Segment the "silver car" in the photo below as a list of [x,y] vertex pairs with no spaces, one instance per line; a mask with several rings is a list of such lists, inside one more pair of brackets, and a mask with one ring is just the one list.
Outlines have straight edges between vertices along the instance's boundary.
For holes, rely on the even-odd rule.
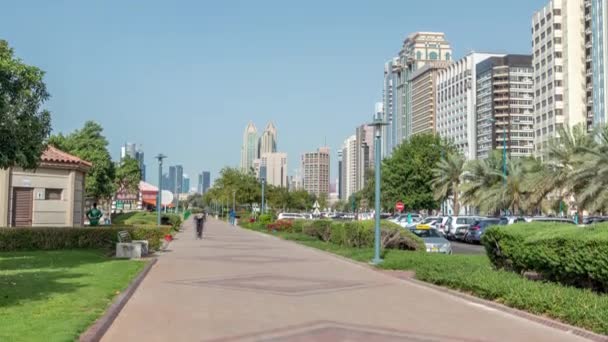
[[452,254],[452,247],[450,242],[446,239],[435,229],[418,229],[410,229],[411,232],[421,238],[424,242],[428,253],[433,253]]

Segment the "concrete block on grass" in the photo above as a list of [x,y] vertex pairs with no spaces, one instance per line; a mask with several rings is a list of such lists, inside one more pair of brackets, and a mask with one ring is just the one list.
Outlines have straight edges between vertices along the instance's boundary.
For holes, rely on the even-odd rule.
[[121,258],[138,259],[142,257],[142,245],[137,243],[116,243],[116,257]]
[[144,256],[148,255],[149,253],[149,245],[148,240],[133,240],[132,243],[141,245],[141,255]]

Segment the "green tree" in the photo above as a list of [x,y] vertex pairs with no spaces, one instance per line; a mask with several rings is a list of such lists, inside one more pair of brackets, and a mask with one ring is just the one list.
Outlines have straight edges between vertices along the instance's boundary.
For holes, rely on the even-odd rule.
[[452,195],[453,203],[453,209],[456,216],[460,211],[460,202],[459,198],[461,181],[464,170],[465,161],[463,156],[457,152],[452,152],[444,155],[444,158],[440,159],[435,168],[431,170],[433,176],[432,183],[431,183],[434,189],[434,198],[439,201],[447,200]]
[[51,130],[50,111],[40,109],[42,105],[50,96],[43,81],[44,72],[36,67],[25,64],[19,59],[15,57],[13,51],[5,40],[0,40],[0,168],[4,169],[15,165],[28,169],[33,169],[37,167],[42,153],[46,147],[44,143]]
[[428,134],[414,135],[410,140],[403,143],[393,151],[392,156],[383,162],[382,177],[382,191],[385,195],[382,200],[386,201],[384,207],[390,207],[398,201],[403,201],[407,209],[414,210],[426,209],[430,210],[438,208],[439,204],[434,195],[431,183],[433,178],[431,170],[441,158],[441,154],[450,152],[453,148],[447,143],[435,135]]
[[110,199],[114,192],[115,168],[107,148],[108,144],[107,140],[103,135],[103,129],[98,123],[91,121],[87,121],[83,128],[67,135],[61,135],[52,136],[49,140],[49,144],[92,163],[92,166],[87,175],[85,187],[87,196],[96,200],[103,199]]
[[118,165],[116,169],[115,176],[115,187],[117,192],[136,193],[139,191],[139,185],[141,178],[141,170],[138,161],[134,159],[127,155]]

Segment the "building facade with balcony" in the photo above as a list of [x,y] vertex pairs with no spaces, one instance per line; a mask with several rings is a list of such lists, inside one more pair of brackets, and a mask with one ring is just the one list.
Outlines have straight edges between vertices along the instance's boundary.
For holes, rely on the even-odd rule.
[[592,8],[591,12],[592,16],[592,56],[593,84],[592,90],[593,96],[592,102],[594,107],[593,116],[593,125],[606,125],[608,122],[606,112],[608,93],[608,87],[606,75],[606,67],[608,64],[608,54],[606,49],[608,48],[608,28],[607,24],[608,14],[608,0],[592,0]]
[[490,57],[476,66],[476,72],[477,138],[477,158],[482,159],[487,158],[493,150],[505,148],[509,156],[513,158],[531,156],[534,151],[534,91],[532,59],[532,55],[507,55],[503,57]]
[[476,126],[477,122],[476,111],[476,65],[490,57],[497,57],[504,56],[503,54],[471,53],[456,61],[443,70],[439,71],[437,78],[436,113],[436,133],[451,142],[467,160],[475,159],[477,154],[477,137]]
[[432,134],[436,133],[436,101],[438,73],[450,66],[451,61],[435,61],[427,64],[413,73],[410,79],[412,90],[412,109],[411,114],[412,118],[411,135],[430,133]]
[[585,16],[585,0],[552,0],[543,8],[534,14],[532,20],[532,35],[534,78],[535,153],[538,157],[543,155],[551,139],[559,136],[559,132],[562,127],[573,127],[579,125],[587,125],[588,111],[587,86],[587,78],[585,28],[587,22]]
[[301,162],[303,174],[303,188],[308,192],[317,196],[319,196],[323,194],[328,195],[330,191],[330,149],[327,147],[321,147],[316,151],[303,154]]

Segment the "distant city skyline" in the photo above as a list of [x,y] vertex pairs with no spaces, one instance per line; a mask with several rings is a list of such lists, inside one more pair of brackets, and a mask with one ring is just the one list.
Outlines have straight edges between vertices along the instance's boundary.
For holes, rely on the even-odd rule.
[[[455,60],[473,50],[503,53],[530,53],[530,16],[546,4],[545,0],[517,0],[506,2],[472,0],[467,3],[467,11],[461,11],[462,4],[449,0],[441,0],[432,3],[393,1],[387,3],[313,0],[300,4],[295,11],[292,4],[276,0],[262,2],[161,2],[152,0],[143,7],[112,0],[97,3],[32,1],[12,2],[8,10],[0,12],[0,31],[21,59],[46,71],[45,81],[52,96],[47,105],[52,113],[53,133],[67,133],[82,127],[86,120],[95,120],[102,125],[115,161],[119,160],[120,146],[129,138],[145,146],[148,182],[157,184],[158,164],[152,157],[159,153],[167,154],[166,165],[181,164],[189,175],[197,175],[203,168],[215,175],[225,166],[239,167],[242,128],[252,119],[259,123],[274,122],[281,131],[280,149],[290,155],[288,165],[297,165],[300,155],[326,143],[334,152],[355,127],[371,119],[374,103],[382,98],[383,64],[399,53],[399,47],[409,33],[428,30],[446,32]],[[243,46],[247,46],[247,58],[243,58]],[[332,167],[332,179],[338,176]]]

